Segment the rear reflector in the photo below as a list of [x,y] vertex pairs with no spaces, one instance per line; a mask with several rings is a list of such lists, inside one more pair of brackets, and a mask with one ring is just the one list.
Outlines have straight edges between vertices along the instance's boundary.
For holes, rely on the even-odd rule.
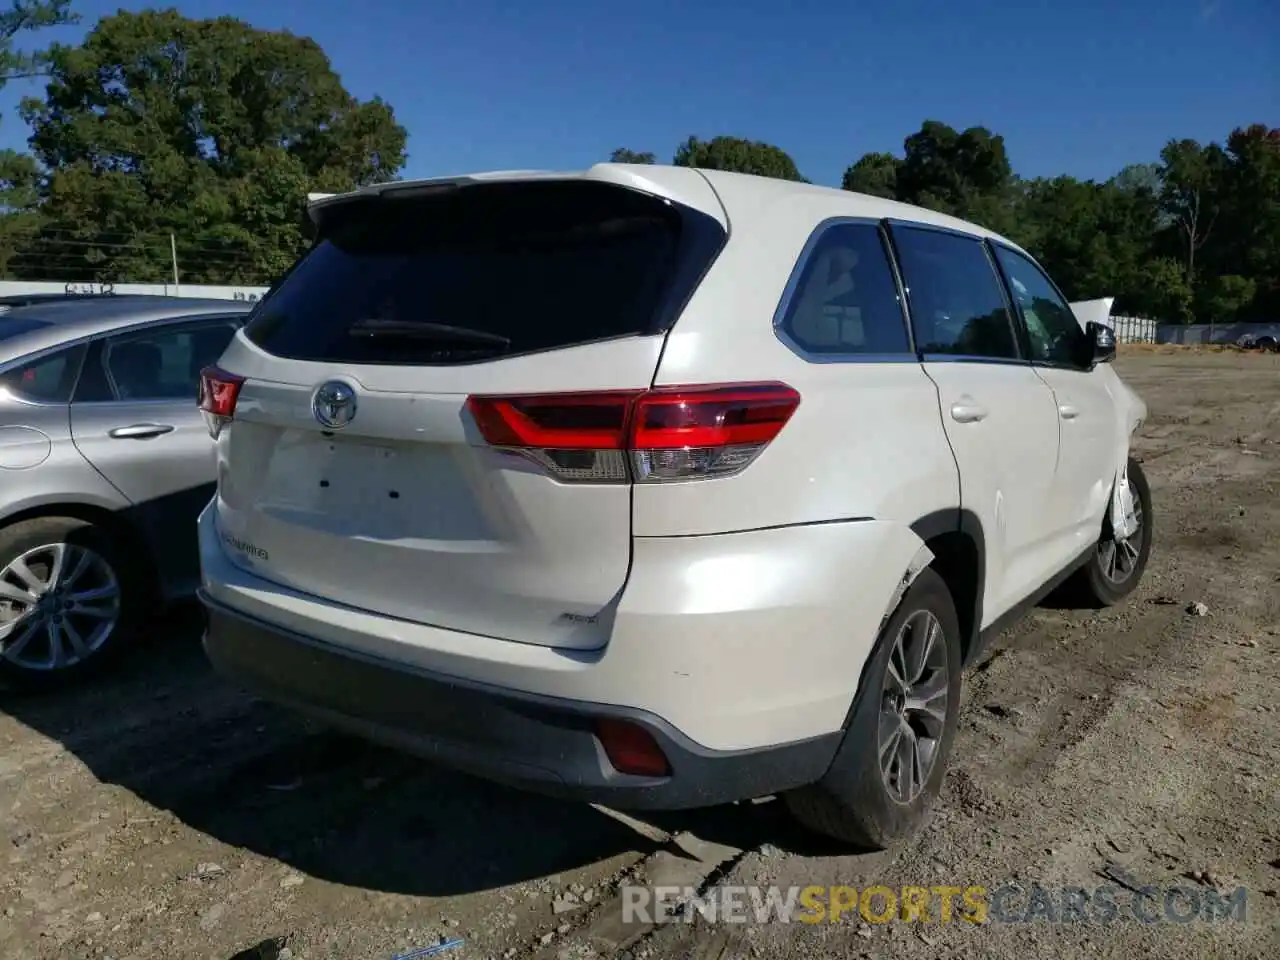
[[485,442],[537,461],[561,480],[587,482],[652,482],[729,476],[744,469],[782,429],[801,401],[797,391],[782,383],[740,384],[657,388],[645,391],[468,397],[467,406]]
[[595,732],[612,766],[620,773],[637,776],[652,777],[665,777],[670,775],[670,766],[664,754],[650,733],[642,727],[628,721],[609,718],[603,718],[595,720]]
[[238,395],[245,379],[215,366],[210,366],[203,369],[200,374],[198,393],[198,402],[211,436],[216,439],[224,425],[230,422],[234,416]]

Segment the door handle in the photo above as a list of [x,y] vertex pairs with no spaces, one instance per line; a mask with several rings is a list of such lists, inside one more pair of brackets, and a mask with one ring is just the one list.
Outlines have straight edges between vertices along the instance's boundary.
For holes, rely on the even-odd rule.
[[960,423],[969,423],[983,421],[988,415],[988,411],[983,407],[972,402],[955,402],[950,409],[951,418]]
[[175,427],[167,424],[147,423],[140,423],[116,428],[109,431],[108,435],[113,438],[120,439],[150,439],[173,431]]
[[1079,410],[1075,406],[1068,404],[1060,404],[1059,409],[1060,417],[1065,420],[1075,419],[1079,414]]

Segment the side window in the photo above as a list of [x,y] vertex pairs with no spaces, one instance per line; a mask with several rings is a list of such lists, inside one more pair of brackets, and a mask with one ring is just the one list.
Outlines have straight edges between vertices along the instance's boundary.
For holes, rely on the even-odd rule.
[[85,347],[76,346],[40,358],[0,374],[0,387],[18,398],[34,402],[51,403],[64,403],[69,402]]
[[780,327],[799,347],[812,354],[901,354],[911,352],[894,279],[879,228],[873,224],[837,224],[826,229],[808,254]]
[[1084,332],[1069,306],[1056,291],[1041,269],[1021,254],[997,245],[996,257],[1007,278],[1014,301],[1027,329],[1031,361],[1079,366],[1084,340]]
[[228,344],[237,327],[230,321],[206,322],[171,326],[147,334],[108,341],[103,355],[105,370],[118,400],[192,399],[195,395],[200,370],[217,360]]
[[893,233],[908,299],[917,349],[924,354],[944,354],[999,359],[1017,359],[1019,355],[1013,326],[1000,280],[981,240],[934,230],[894,226]]

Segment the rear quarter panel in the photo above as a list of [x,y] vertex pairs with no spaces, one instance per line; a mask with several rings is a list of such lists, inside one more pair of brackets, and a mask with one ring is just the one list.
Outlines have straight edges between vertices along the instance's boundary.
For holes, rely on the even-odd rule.
[[9,399],[0,401],[0,525],[15,516],[34,509],[53,509],[66,505],[81,505],[116,511],[128,507],[130,503],[83,458],[71,440],[68,407],[64,405],[29,404]]

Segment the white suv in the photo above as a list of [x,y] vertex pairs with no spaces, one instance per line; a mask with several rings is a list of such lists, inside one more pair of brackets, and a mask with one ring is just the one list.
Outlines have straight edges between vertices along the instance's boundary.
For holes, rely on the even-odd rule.
[[242,684],[366,736],[498,781],[622,808],[689,808],[779,793],[810,827],[865,847],[881,847],[912,829],[941,781],[957,722],[962,668],[1007,618],[1069,577],[1098,603],[1115,603],[1136,587],[1151,548],[1150,492],[1128,448],[1146,408],[1107,365],[1115,350],[1106,307],[1071,306],[1026,252],[977,226],[908,206],[838,190],[714,171],[605,164],[577,173],[502,173],[380,185],[312,204],[318,242],[266,297],[201,386],[201,404],[217,442],[219,491],[198,522],[209,657]]

